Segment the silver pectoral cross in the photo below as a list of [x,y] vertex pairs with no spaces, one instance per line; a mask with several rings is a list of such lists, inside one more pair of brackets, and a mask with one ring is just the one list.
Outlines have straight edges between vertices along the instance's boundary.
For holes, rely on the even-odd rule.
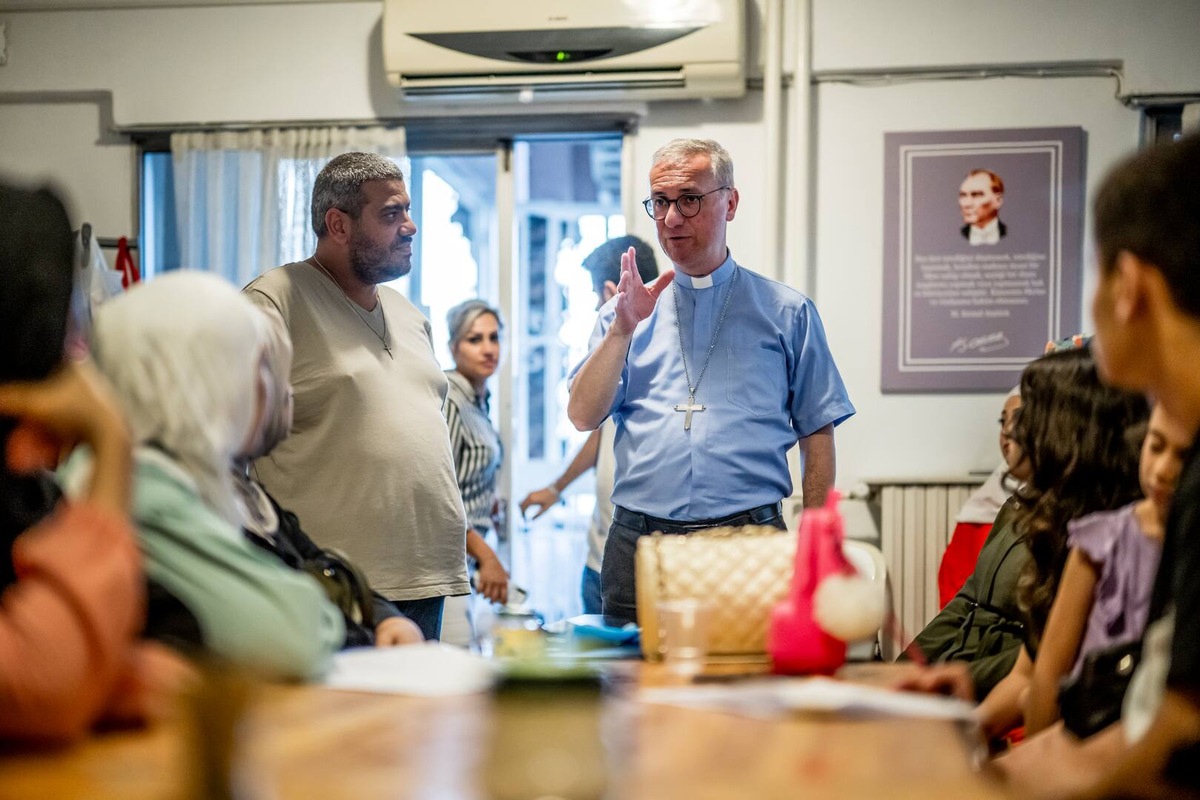
[[690,431],[692,420],[693,412],[705,412],[705,405],[695,403],[694,395],[690,395],[687,404],[678,404],[673,408],[677,412],[686,412],[684,427],[684,431]]

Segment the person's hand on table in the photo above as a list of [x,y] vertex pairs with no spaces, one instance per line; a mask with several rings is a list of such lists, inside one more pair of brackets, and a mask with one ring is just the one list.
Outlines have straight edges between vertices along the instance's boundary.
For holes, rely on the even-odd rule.
[[1107,767],[1119,759],[1127,750],[1123,731],[1119,722],[1084,740],[1079,740],[1066,730],[1060,722],[1024,741],[990,762],[1003,778],[1012,796],[1034,800],[1063,800],[1081,795],[1103,775]]
[[894,684],[894,688],[907,691],[946,695],[973,702],[975,698],[975,687],[965,662],[950,661],[945,663],[928,666],[914,666]]
[[394,616],[383,620],[375,627],[375,647],[389,647],[420,643],[424,641],[420,628],[408,618],[403,616]]

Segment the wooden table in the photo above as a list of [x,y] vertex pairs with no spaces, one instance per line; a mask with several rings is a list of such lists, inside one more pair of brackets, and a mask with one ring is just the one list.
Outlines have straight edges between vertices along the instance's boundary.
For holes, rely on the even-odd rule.
[[[618,699],[605,701],[591,721],[599,720],[601,760],[607,764],[607,797],[620,798],[907,798],[923,800],[1003,797],[1001,787],[969,766],[974,743],[960,725],[927,720],[859,719],[799,715],[767,720]],[[236,751],[251,790],[238,795],[239,800],[361,798],[483,798],[497,795],[488,752],[496,752],[498,737],[515,735],[500,724],[494,701],[482,696],[436,699],[339,692],[317,687],[266,686],[255,688]],[[186,714],[144,731],[103,734],[73,748],[46,753],[0,752],[0,799],[181,800],[198,795],[188,777],[195,769]],[[639,686],[661,686],[679,682],[657,665],[630,665]],[[894,675],[891,667],[860,665],[843,671],[847,679],[878,683]],[[565,742],[561,717],[537,731],[537,742]]]

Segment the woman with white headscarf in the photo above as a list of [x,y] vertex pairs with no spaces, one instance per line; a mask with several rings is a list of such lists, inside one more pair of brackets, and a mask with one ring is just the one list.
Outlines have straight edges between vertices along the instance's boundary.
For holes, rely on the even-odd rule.
[[293,354],[292,344],[284,321],[277,311],[258,307],[263,317],[265,339],[258,397],[260,412],[251,441],[240,451],[231,473],[241,501],[243,530],[249,542],[278,558],[290,568],[323,575],[321,582],[331,600],[341,610],[346,630],[344,647],[376,646],[383,647],[417,643],[424,640],[420,629],[388,600],[372,590],[365,576],[341,552],[322,549],[305,533],[297,516],[279,506],[252,475],[252,462],[270,453],[289,434],[293,411],[292,390],[289,379]]
[[[147,634],[188,652],[198,649],[276,677],[309,678],[320,673],[345,636],[341,616],[314,580],[250,545],[240,531],[241,515],[229,465],[255,433],[265,325],[256,309],[220,278],[202,273],[177,271],[140,286],[103,306],[95,318],[93,354],[130,418],[136,449],[133,513],[151,587]],[[88,471],[83,459],[76,458],[64,468],[69,480]]]

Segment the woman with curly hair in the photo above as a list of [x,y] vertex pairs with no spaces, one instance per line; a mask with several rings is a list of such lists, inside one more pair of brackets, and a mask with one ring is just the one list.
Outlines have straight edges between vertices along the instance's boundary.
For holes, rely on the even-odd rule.
[[1144,397],[1102,385],[1090,347],[1047,353],[1029,365],[1021,376],[1022,410],[1013,429],[1013,438],[1029,459],[1030,477],[1017,493],[1020,504],[1015,527],[1031,553],[1015,587],[1018,604],[1028,617],[1025,643],[1009,675],[1000,682],[978,709],[983,731],[993,738],[1020,724],[1034,663],[1067,554],[1068,522],[1094,512],[1119,508],[1139,498],[1138,453],[1149,409]]
[[[1072,520],[1097,511],[1116,509],[1139,498],[1138,457],[1140,441],[1149,412],[1145,398],[1102,385],[1090,349],[1086,346],[1048,353],[1030,363],[1022,373],[1020,388],[1022,403],[1011,435],[1028,462],[1028,478],[1017,491],[1013,525],[1021,544],[1029,555],[1015,583],[1014,596],[1025,618],[1024,644],[1009,674],[997,683],[980,706],[978,715],[985,733],[992,739],[1021,723],[1024,698],[1032,673],[1032,667],[1067,554],[1067,524]],[[952,693],[971,698],[977,693],[966,664],[954,661],[916,674],[901,683],[905,688]]]
[[1113,389],[1101,384],[1089,347],[1050,353],[1032,362],[1022,375],[1021,388],[1024,407],[1041,406],[1047,413],[1019,413],[1013,431],[1014,442],[1027,454],[1032,475],[1016,492],[1021,505],[1016,524],[1032,555],[1018,581],[1017,597],[1031,624],[1026,646],[1036,654],[1067,554],[1067,522],[1093,512],[1119,508],[1141,497],[1138,472],[1139,452],[1150,410],[1143,396]]

